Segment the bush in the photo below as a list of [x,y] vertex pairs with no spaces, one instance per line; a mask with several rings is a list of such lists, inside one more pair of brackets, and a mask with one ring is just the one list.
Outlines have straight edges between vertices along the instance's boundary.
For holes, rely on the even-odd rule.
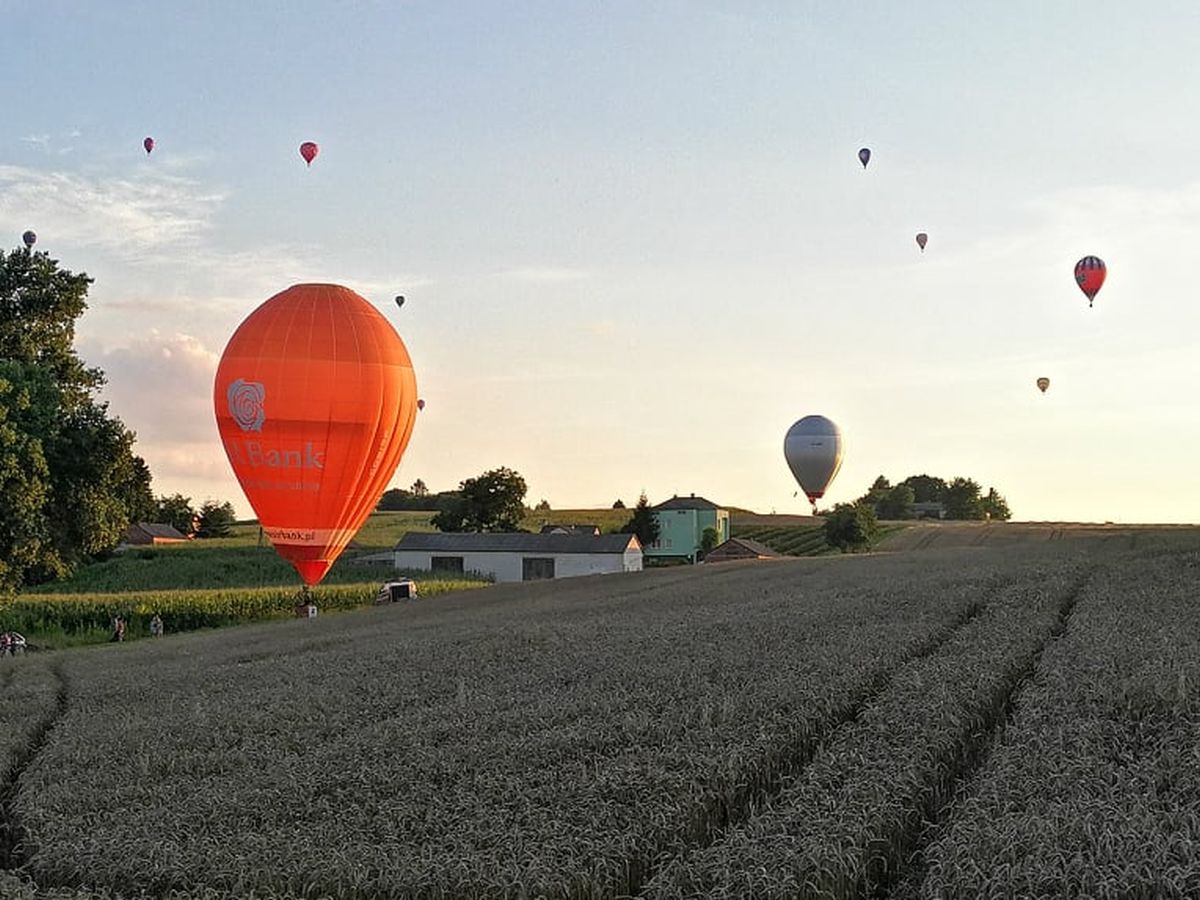
[[878,526],[875,514],[867,504],[848,504],[842,503],[835,506],[832,512],[827,515],[824,527],[826,542],[844,552],[857,552],[870,549],[878,535]]

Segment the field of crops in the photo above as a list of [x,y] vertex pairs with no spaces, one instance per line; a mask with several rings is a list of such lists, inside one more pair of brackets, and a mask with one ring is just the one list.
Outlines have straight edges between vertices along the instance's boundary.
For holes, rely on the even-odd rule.
[[1194,598],[1200,543],[1195,532],[1126,545],[1101,540],[677,569],[489,588],[416,604],[0,662],[0,835],[0,891],[33,899],[137,896],[618,898],[767,897],[1200,897],[1200,625]]

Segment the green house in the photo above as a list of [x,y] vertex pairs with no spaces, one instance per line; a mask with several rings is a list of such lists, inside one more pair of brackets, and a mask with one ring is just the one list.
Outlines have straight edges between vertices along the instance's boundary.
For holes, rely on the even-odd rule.
[[689,497],[675,497],[653,507],[654,516],[658,522],[660,531],[658,541],[643,548],[644,555],[650,557],[667,557],[686,558],[695,563],[701,550],[704,530],[711,527],[717,532],[716,544],[722,543],[730,538],[730,521],[728,512],[707,499],[693,495]]

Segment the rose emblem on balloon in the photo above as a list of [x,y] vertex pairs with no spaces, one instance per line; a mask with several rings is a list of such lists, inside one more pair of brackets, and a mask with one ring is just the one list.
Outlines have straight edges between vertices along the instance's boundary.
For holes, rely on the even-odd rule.
[[237,379],[230,384],[226,394],[230,414],[244,432],[261,432],[265,417],[263,404],[265,395],[264,384]]

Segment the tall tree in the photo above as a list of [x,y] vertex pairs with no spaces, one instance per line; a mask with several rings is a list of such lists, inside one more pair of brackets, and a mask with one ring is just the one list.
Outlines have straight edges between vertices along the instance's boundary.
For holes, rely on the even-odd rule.
[[965,520],[976,520],[984,518],[984,511],[980,495],[980,485],[972,479],[961,477],[955,477],[947,486],[942,499],[948,519]]
[[149,469],[133,452],[134,435],[95,396],[105,381],[101,370],[85,366],[74,349],[75,321],[84,312],[90,278],[61,269],[46,253],[0,252],[0,374],[5,434],[0,451],[0,488],[7,500],[0,508],[0,544],[12,535],[12,546],[4,546],[4,587],[56,578],[87,557],[112,549],[123,537],[129,522],[149,508]]
[[425,497],[429,495],[429,491],[425,483],[422,479],[418,478],[411,486],[409,490],[414,497],[421,498]]
[[517,531],[525,514],[524,499],[527,489],[525,480],[515,471],[501,466],[460,483],[459,497],[454,504],[440,511],[431,521],[441,531],[495,532]]
[[201,538],[212,538],[229,536],[232,532],[232,527],[236,519],[235,512],[231,503],[227,501],[222,503],[212,500],[207,500],[201,506],[198,513],[199,521],[196,537]]
[[877,503],[875,507],[878,518],[888,520],[898,520],[909,519],[913,517],[913,507],[915,492],[908,484],[901,483],[889,489]]
[[981,506],[987,518],[997,521],[1008,521],[1011,517],[1011,512],[1005,498],[997,492],[994,487],[990,487],[986,496],[981,499]]
[[879,475],[867,493],[856,502],[865,503],[876,508],[883,500],[892,487],[889,481],[884,475]]
[[643,492],[635,506],[631,517],[622,528],[621,532],[635,534],[643,547],[648,547],[657,542],[660,536],[660,525],[652,509],[644,492]]
[[169,496],[160,496],[158,500],[154,521],[157,523],[170,525],[184,535],[191,535],[194,530],[194,524],[198,514],[192,504],[192,499],[179,493]]
[[919,503],[942,502],[947,485],[943,479],[923,474],[907,478],[901,483],[909,486],[914,491],[914,502]]

